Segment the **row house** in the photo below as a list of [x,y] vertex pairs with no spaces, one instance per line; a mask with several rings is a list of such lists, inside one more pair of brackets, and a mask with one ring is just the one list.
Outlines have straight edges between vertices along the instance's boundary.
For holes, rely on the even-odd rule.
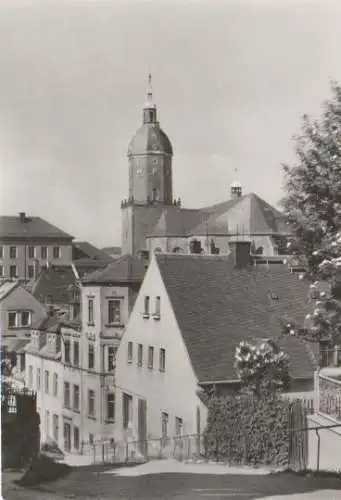
[[[37,325],[32,331],[30,344],[26,348],[26,359],[25,382],[30,389],[37,391],[37,404],[41,419],[42,441],[52,438],[64,452],[75,453],[86,452],[93,442],[105,439],[110,440],[114,433],[115,417],[115,374],[117,349],[144,275],[145,267],[144,262],[130,256],[123,256],[103,269],[99,269],[79,281],[78,291],[73,288],[70,298],[70,315],[62,317],[50,316],[48,320]],[[77,319],[73,309],[77,304]]]

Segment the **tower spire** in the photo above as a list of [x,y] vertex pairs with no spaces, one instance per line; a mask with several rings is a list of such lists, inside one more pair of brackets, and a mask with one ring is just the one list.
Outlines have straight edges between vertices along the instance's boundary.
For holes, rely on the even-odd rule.
[[157,119],[156,112],[156,106],[153,100],[152,83],[152,77],[151,70],[149,70],[148,79],[147,96],[147,100],[144,106],[143,111],[143,117],[144,115],[143,122],[146,123],[156,123]]

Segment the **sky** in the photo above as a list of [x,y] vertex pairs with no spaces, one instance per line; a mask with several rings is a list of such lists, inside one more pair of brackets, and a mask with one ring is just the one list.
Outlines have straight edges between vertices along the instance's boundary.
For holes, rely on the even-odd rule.
[[241,181],[244,193],[254,192],[276,207],[283,194],[282,164],[295,162],[293,135],[300,132],[302,114],[319,115],[324,100],[330,96],[330,79],[341,81],[341,2],[324,0],[319,2],[274,0],[266,2],[248,1],[143,1],[0,0],[0,213],[9,215],[24,211],[29,215],[42,217],[81,240],[86,240],[100,247],[120,244],[121,230],[120,202],[128,194],[128,165],[126,155],[128,143],[141,124],[149,67],[153,75],[153,90],[161,125],[173,144],[174,152],[173,165],[174,195],[181,198],[183,207],[200,207],[228,199],[231,181]]

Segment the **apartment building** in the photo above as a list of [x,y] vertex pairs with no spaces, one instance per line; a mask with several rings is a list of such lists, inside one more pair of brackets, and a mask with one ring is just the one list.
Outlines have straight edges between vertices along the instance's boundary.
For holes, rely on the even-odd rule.
[[38,275],[41,268],[45,267],[49,264],[66,265],[72,263],[72,246],[73,236],[72,236],[39,217],[35,217],[27,216],[23,211],[17,216],[0,216],[0,279],[7,279],[27,281],[34,279]]

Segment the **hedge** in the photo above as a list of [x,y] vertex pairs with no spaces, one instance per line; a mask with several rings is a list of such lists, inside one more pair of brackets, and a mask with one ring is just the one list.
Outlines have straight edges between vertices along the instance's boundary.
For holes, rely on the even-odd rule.
[[219,460],[227,460],[232,464],[242,464],[254,466],[263,465],[287,466],[289,458],[290,427],[293,421],[292,416],[293,406],[289,401],[280,398],[275,394],[259,396],[252,394],[242,393],[233,397],[222,397],[214,396],[210,399],[208,407],[208,419],[205,434],[207,457]]

